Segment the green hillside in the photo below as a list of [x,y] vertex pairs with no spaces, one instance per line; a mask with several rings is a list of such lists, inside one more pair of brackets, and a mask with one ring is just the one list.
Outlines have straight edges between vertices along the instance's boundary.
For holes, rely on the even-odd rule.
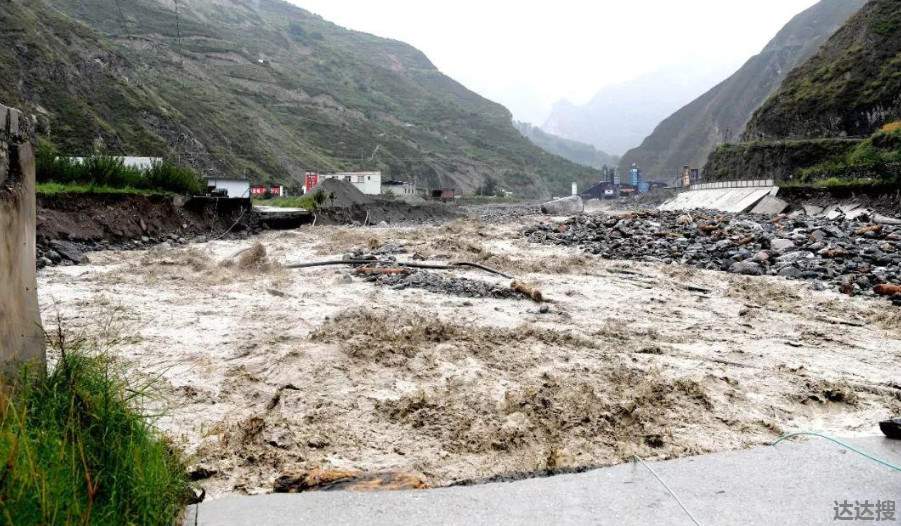
[[813,57],[790,73],[780,88],[754,115],[748,125],[744,140],[860,136],[868,136],[885,124],[901,118],[901,0],[872,0],[827,41]]
[[840,29],[822,45],[815,55],[789,73],[782,85],[753,115],[739,144],[719,147],[710,157],[704,171],[705,178],[712,180],[732,178],[774,178],[785,183],[805,185],[896,186],[901,182],[901,0],[871,0]]
[[16,81],[0,83],[0,100],[38,116],[38,130],[65,153],[82,154],[101,143],[110,153],[165,156],[208,175],[246,176],[252,180],[297,183],[305,170],[381,169],[389,178],[416,179],[421,186],[451,186],[471,192],[489,177],[526,196],[544,196],[565,191],[573,180],[584,184],[600,177],[597,172],[543,152],[515,131],[507,109],[475,94],[438,71],[422,53],[406,44],[340,28],[317,16],[279,0],[16,0],[0,3],[0,74]]

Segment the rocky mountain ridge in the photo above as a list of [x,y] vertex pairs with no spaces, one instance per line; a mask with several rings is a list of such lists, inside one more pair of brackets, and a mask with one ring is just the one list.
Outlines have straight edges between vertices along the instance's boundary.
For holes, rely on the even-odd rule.
[[735,142],[739,140],[751,115],[778,87],[791,70],[809,57],[864,4],[866,0],[823,0],[794,17],[767,45],[760,53],[747,61],[737,72],[660,123],[641,145],[625,154],[620,162],[620,170],[626,169],[636,162],[650,178],[670,181],[685,164],[695,167],[703,166],[708,156],[718,144]]

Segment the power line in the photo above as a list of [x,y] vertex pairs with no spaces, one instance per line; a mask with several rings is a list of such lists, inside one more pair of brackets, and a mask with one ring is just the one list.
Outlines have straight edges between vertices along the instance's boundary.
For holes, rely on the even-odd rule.
[[123,13],[119,0],[115,0],[115,2],[123,32],[124,34],[128,35],[128,29],[126,24],[126,20]]
[[180,17],[178,0],[173,0],[174,6],[175,17],[176,37],[176,41],[180,51],[181,49],[181,44],[180,21]]

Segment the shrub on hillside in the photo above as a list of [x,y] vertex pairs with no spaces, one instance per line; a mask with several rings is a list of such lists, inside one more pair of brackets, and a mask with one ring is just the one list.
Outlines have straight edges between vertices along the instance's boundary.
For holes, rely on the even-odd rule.
[[901,131],[901,120],[898,120],[885,124],[881,129],[882,132],[888,133]]

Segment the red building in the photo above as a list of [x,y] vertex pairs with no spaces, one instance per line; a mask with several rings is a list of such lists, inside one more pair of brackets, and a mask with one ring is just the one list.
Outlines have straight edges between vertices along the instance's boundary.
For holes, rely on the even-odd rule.
[[319,183],[319,172],[307,171],[305,174],[305,193],[312,191]]

